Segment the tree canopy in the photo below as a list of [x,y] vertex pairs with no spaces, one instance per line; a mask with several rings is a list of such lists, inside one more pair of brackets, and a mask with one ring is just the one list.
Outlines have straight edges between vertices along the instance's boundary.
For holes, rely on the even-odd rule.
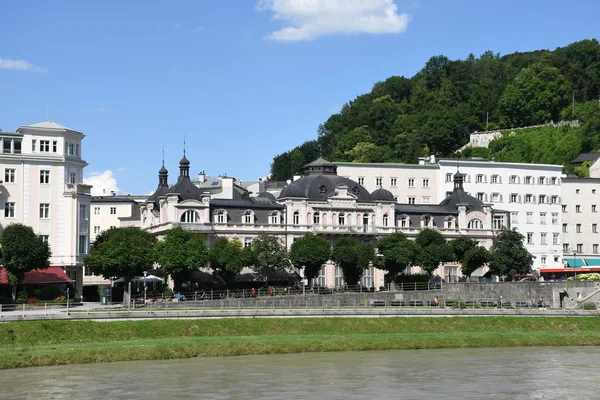
[[232,288],[235,276],[241,273],[243,268],[252,265],[253,261],[253,255],[250,247],[244,248],[239,240],[235,239],[230,241],[224,237],[218,237],[210,248],[210,263],[215,281],[228,288]]
[[[597,102],[600,95],[600,43],[596,39],[580,41],[552,51],[545,50],[501,55],[488,51],[477,57],[471,54],[465,60],[451,60],[442,55],[431,57],[420,72],[411,77],[393,76],[375,84],[370,92],[359,96],[345,104],[339,113],[332,115],[317,128],[317,138],[276,156],[271,164],[271,180],[285,180],[300,172],[302,165],[322,156],[333,161],[362,162],[416,162],[418,157],[426,155],[449,156],[468,142],[470,133],[487,129],[509,128],[542,123],[551,120],[558,121],[561,117],[571,119],[571,112],[565,113],[574,97],[578,104]],[[600,149],[600,125],[590,124],[579,132],[582,137],[577,140],[565,140],[570,145],[562,154]],[[523,153],[524,160],[502,160],[518,162],[541,162]],[[589,116],[579,113],[576,106],[575,117],[588,124]],[[546,157],[550,157],[554,149],[542,150]]]
[[415,241],[407,239],[403,233],[399,232],[391,235],[380,238],[377,242],[377,248],[380,255],[376,264],[378,268],[386,271],[392,282],[395,282],[397,276],[405,271],[407,267],[418,264],[420,249]]
[[420,230],[415,239],[416,244],[420,247],[419,264],[425,272],[431,275],[439,266],[442,263],[453,261],[454,257],[452,249],[444,237],[439,231],[427,228]]
[[8,225],[0,235],[0,259],[2,264],[8,273],[9,281],[12,285],[20,284],[27,272],[36,269],[46,269],[49,265],[49,260],[51,253],[48,244],[42,240],[42,238],[35,234],[32,228],[28,226],[18,223]]
[[290,264],[287,251],[281,246],[279,239],[273,236],[262,234],[255,238],[252,242],[251,248],[253,253],[254,271],[258,277],[267,281],[268,281],[269,276],[276,272],[281,272],[286,271]]
[[481,246],[476,246],[467,250],[464,255],[461,261],[461,271],[465,276],[470,277],[475,271],[483,266],[488,262],[490,258],[490,254],[488,250]]
[[179,227],[175,227],[166,232],[164,240],[158,242],[157,251],[157,258],[165,273],[169,274],[175,280],[175,287],[179,287],[183,281],[189,280],[190,272],[201,268],[207,265],[208,261],[208,250],[203,239],[200,235],[194,234]]
[[331,257],[331,248],[328,241],[322,237],[313,234],[309,232],[302,237],[295,240],[292,244],[290,252],[290,260],[293,266],[298,269],[304,269],[304,275],[310,284],[314,278],[318,276],[319,272],[323,266]]
[[502,277],[507,277],[510,281],[518,274],[525,274],[531,272],[533,264],[533,257],[524,246],[524,236],[518,232],[513,230],[504,229],[494,238],[490,252],[489,265],[490,270],[495,274]]
[[118,228],[112,228],[103,232],[97,236],[96,240],[84,262],[94,273],[102,276],[106,279],[123,278],[128,281],[137,276],[141,276],[143,272],[152,268],[156,260],[156,239],[154,235],[135,227],[120,227]]
[[370,262],[374,260],[374,249],[372,245],[368,243],[361,244],[351,238],[340,238],[335,244],[332,251],[332,259],[342,270],[346,284],[350,286],[356,286],[360,281],[364,273],[365,269],[369,267]]

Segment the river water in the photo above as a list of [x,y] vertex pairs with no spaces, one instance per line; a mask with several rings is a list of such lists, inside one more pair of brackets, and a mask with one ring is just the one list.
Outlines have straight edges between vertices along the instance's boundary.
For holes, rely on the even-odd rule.
[[426,399],[433,398],[458,399],[600,399],[600,347],[579,347],[545,348],[532,348],[460,349],[298,354],[133,362],[34,368],[0,371],[0,398],[5,399],[308,399]]

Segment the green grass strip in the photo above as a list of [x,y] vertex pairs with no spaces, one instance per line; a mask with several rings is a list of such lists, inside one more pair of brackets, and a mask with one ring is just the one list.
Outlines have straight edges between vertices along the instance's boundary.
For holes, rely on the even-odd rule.
[[205,356],[226,356],[312,352],[483,347],[600,345],[600,318],[586,317],[473,317],[428,318],[283,318],[164,320],[102,322],[82,321],[43,321],[0,324],[0,368],[9,368],[136,360],[156,360]]

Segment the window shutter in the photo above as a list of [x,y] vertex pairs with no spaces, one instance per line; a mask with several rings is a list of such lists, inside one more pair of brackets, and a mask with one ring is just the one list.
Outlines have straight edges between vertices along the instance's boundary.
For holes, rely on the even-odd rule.
[[503,200],[502,199],[502,194],[500,194],[499,197],[499,201],[501,204]]
[[521,203],[522,201],[522,195],[518,195],[518,202]]

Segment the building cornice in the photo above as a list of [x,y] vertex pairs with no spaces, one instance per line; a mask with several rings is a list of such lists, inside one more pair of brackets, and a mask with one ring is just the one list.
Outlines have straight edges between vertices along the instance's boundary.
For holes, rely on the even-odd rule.
[[394,163],[363,163],[341,162],[332,163],[339,167],[375,167],[394,168],[417,169],[428,169],[432,170],[439,169],[439,166],[436,164],[416,164]]
[[562,171],[563,165],[547,164],[519,163],[500,162],[480,160],[454,159],[440,159],[437,163],[441,166],[449,166],[481,167],[496,167],[503,168],[522,169],[537,170],[541,169],[545,170]]

